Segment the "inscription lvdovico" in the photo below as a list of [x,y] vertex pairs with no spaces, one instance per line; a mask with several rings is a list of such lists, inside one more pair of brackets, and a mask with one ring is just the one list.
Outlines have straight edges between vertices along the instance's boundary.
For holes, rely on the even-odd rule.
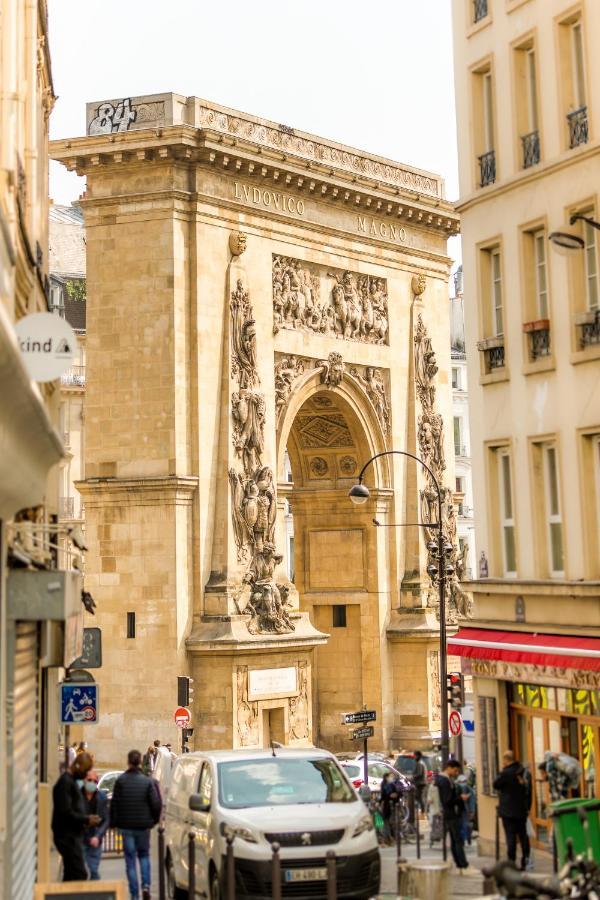
[[[273,210],[303,217],[305,213],[305,204],[303,200],[285,192],[258,187],[235,181],[234,186],[234,198],[242,201]],[[392,242],[407,243],[407,233],[404,227],[367,216],[357,215],[355,221],[355,228],[358,233]]]

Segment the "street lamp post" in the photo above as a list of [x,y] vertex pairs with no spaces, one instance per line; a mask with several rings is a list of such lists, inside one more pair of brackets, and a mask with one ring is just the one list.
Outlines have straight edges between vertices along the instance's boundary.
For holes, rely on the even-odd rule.
[[[549,234],[549,239],[555,246],[568,251],[574,251],[583,249],[585,245],[585,241],[574,229],[568,230],[564,225],[561,230],[555,231]],[[600,230],[600,222],[588,216],[578,213],[570,215],[569,226],[574,226],[576,222],[581,221],[585,222],[594,228]]]
[[437,523],[414,523],[430,529],[437,529],[437,541],[428,542],[427,548],[437,560],[437,566],[430,565],[427,569],[429,575],[434,576],[437,571],[439,600],[440,640],[440,702],[442,767],[446,765],[449,755],[448,702],[446,682],[447,678],[446,600],[445,591],[445,579],[453,570],[453,565],[445,560],[452,551],[452,544],[445,542],[442,524],[442,514],[443,504],[441,488],[432,470],[417,456],[407,451],[391,450],[376,454],[365,463],[358,476],[358,481],[349,492],[349,496],[356,505],[364,504],[370,497],[370,491],[363,482],[365,470],[378,458],[389,455],[401,455],[415,460],[429,473],[437,493],[438,517]]

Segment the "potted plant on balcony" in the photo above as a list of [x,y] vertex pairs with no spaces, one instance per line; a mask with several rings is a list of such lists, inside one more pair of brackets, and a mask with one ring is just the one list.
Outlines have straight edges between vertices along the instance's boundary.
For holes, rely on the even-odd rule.
[[550,324],[549,319],[541,319],[532,321],[523,323],[523,331],[527,333],[539,331],[549,330]]

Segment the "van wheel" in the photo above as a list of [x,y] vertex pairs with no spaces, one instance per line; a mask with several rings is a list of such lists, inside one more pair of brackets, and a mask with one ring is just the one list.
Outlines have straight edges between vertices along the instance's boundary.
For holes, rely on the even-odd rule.
[[221,900],[221,891],[219,879],[217,872],[213,871],[211,878],[211,892],[210,894],[211,900]]
[[188,892],[178,887],[176,883],[171,859],[169,855],[166,860],[167,878],[167,894],[170,900],[187,900]]

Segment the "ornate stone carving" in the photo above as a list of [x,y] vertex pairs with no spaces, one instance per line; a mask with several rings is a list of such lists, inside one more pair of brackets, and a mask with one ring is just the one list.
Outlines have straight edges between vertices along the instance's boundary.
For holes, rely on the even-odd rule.
[[232,323],[231,331],[232,349],[232,376],[237,377],[240,390],[252,388],[261,383],[256,366],[256,341],[255,322],[248,291],[243,288],[242,281],[238,279],[236,289],[231,295],[230,307]]
[[275,399],[276,417],[278,421],[287,404],[291,393],[293,381],[305,372],[305,361],[301,358],[293,356],[284,356],[275,364]]
[[364,389],[376,412],[384,434],[387,438],[390,432],[390,411],[386,393],[386,389],[381,371],[377,367],[368,366],[364,368],[364,376],[357,367],[350,368],[350,374],[357,379]]
[[309,416],[300,418],[298,430],[300,444],[303,449],[333,448],[340,447],[353,447],[353,440],[345,419],[340,413],[334,413],[327,416]]
[[282,560],[282,555],[277,553],[273,543],[264,543],[260,551],[254,553],[253,559],[245,580],[250,586],[250,597],[246,609],[251,617],[248,626],[249,633],[285,633],[295,630],[289,616],[291,605],[288,601],[289,589],[287,585],[275,583],[273,578],[275,568]]
[[353,456],[345,455],[340,458],[338,463],[340,471],[344,476],[348,477],[353,476],[356,471],[357,467],[357,463]]
[[320,478],[325,476],[328,472],[329,468],[328,462],[324,458],[317,456],[311,460],[309,465],[311,473],[316,477]]
[[341,353],[332,350],[327,360],[321,360],[315,364],[322,369],[321,378],[321,382],[329,387],[337,387],[341,384],[344,374],[344,364]]
[[243,232],[235,231],[230,234],[229,239],[229,248],[232,256],[237,257],[241,256],[246,249],[247,241],[247,237]]
[[242,747],[252,747],[257,745],[259,740],[258,713],[258,703],[248,701],[248,667],[237,667],[236,673],[237,701],[237,708],[236,712],[238,744]]
[[242,459],[245,473],[255,469],[259,465],[264,448],[265,401],[264,396],[261,392],[254,390],[242,389],[232,395],[233,441],[236,452]]
[[282,328],[294,328],[324,334],[334,335],[342,339],[381,344],[387,343],[388,319],[387,282],[383,279],[342,270],[328,271],[324,268],[292,258],[274,255],[272,267],[274,327],[275,334]]
[[300,662],[298,666],[298,685],[299,691],[297,697],[289,697],[289,726],[290,738],[297,740],[307,740],[309,737],[309,717],[308,694],[308,670],[306,662]]
[[426,287],[426,276],[422,273],[413,276],[411,280],[411,286],[413,293],[415,297],[421,296],[424,292]]
[[[443,486],[444,474],[446,467],[444,449],[444,430],[443,419],[436,407],[436,390],[435,377],[438,371],[435,355],[430,338],[421,316],[419,314],[414,336],[415,368],[415,385],[422,412],[417,421],[417,437],[421,459],[431,470],[442,491],[442,530],[445,540],[452,545],[452,553],[447,558],[454,568],[452,575],[447,577],[447,622],[454,623],[458,616],[467,617],[472,616],[472,601],[459,585],[459,573],[464,572],[463,557],[459,558],[456,537],[456,519],[452,493],[449,488]],[[420,513],[422,523],[433,523],[438,521],[438,498],[433,479],[429,473],[425,471],[425,486],[420,492]],[[439,610],[437,573],[430,580],[428,603]],[[424,526],[426,542],[437,541],[438,530]],[[430,552],[429,565],[435,565],[435,557]]]

